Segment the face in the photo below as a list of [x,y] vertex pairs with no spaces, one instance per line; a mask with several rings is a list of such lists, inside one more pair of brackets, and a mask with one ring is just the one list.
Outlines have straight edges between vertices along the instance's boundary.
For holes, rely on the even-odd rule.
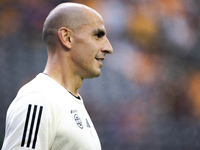
[[86,78],[90,78],[97,77],[101,74],[101,70],[100,69],[103,65],[102,61],[105,59],[105,55],[107,54],[111,54],[113,51],[112,47],[106,36],[106,33],[103,21],[101,17],[99,15],[95,14],[90,14],[93,15],[89,17],[90,18],[90,23],[86,25],[85,25],[78,31],[73,33],[71,53],[71,57],[73,64],[74,72],[76,75],[80,75],[82,79]]

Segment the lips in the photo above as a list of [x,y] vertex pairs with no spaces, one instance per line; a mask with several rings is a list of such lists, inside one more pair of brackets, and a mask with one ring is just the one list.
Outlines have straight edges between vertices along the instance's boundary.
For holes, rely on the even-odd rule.
[[105,59],[103,58],[94,58],[97,60],[101,67],[103,66],[102,61]]
[[97,58],[96,59],[97,61],[102,62],[102,60]]
[[96,60],[102,62],[104,59],[105,58],[95,58]]

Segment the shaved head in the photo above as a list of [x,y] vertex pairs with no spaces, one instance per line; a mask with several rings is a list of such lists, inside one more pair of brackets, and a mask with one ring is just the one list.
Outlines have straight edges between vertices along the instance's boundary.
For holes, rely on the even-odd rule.
[[43,35],[43,40],[46,44],[48,46],[54,46],[57,44],[58,40],[58,34],[57,36],[58,31],[61,27],[65,27],[75,32],[76,31],[80,29],[85,25],[89,24],[90,23],[90,19],[88,14],[91,13],[98,15],[100,17],[101,17],[96,11],[89,7],[82,4],[72,3],[63,3],[59,5],[52,10],[47,17],[44,23],[42,37]]

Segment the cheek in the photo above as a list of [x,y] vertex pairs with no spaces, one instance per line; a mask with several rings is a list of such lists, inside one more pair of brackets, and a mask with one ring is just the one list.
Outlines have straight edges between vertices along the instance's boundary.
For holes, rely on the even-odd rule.
[[92,64],[92,60],[93,61],[95,56],[94,55],[91,51],[89,47],[85,45],[78,45],[80,46],[76,47],[76,51],[74,48],[74,51],[72,55],[73,55],[72,58],[74,63],[80,67],[83,68],[85,68]]
[[80,45],[78,50],[78,54],[76,55],[79,55],[83,60],[84,58],[86,62],[87,60],[90,61],[94,59],[95,59],[96,52],[95,51],[95,46],[94,46],[90,43],[86,43],[81,45]]
[[90,63],[95,60],[95,58],[97,51],[97,45],[93,39],[91,39],[91,37],[84,38],[80,37],[82,38],[78,37],[80,38],[76,38],[73,44],[73,50],[75,51],[73,55],[82,61],[82,63]]

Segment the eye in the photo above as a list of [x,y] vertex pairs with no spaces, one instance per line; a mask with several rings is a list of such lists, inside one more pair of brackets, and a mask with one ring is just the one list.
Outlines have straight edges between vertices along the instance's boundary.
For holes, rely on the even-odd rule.
[[98,39],[102,38],[105,34],[105,32],[101,30],[98,30],[98,32],[94,34],[97,39]]
[[102,37],[103,36],[99,33],[95,34],[95,35],[98,39]]

